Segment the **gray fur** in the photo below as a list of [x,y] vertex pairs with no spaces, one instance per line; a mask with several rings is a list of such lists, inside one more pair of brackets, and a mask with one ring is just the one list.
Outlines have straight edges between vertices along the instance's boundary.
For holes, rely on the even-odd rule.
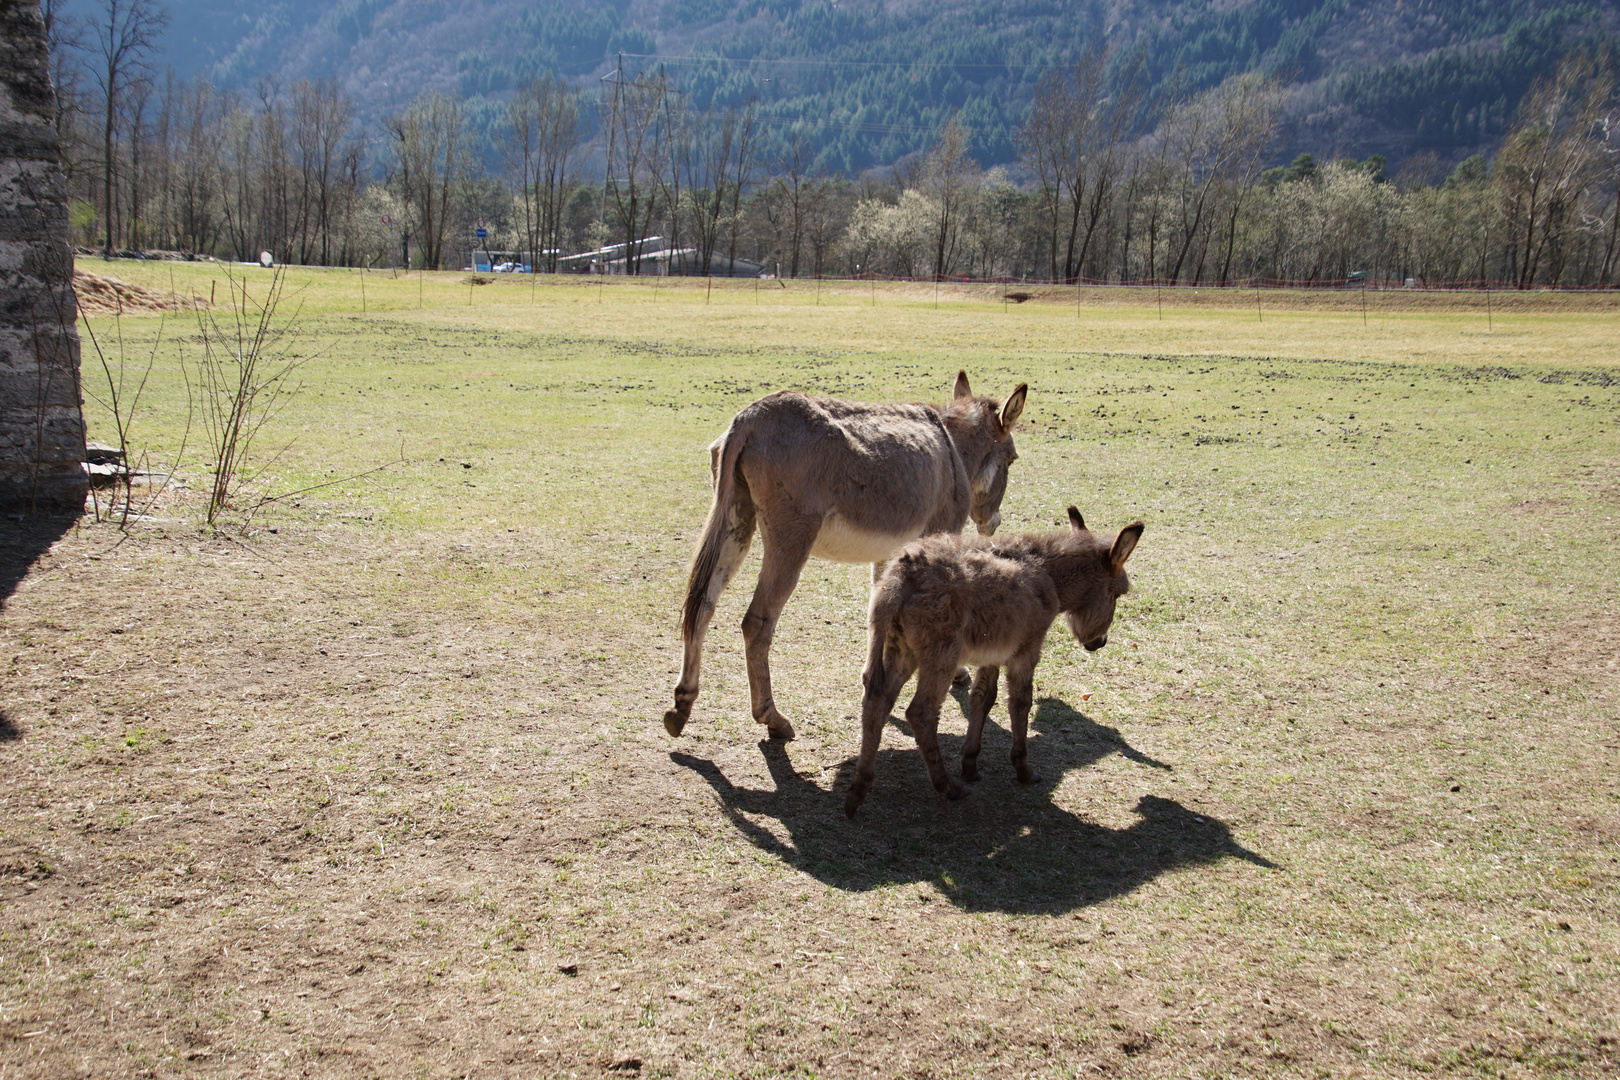
[[1008,468],[1017,456],[1010,432],[1024,406],[1028,386],[1020,384],[1003,404],[972,394],[965,372],[958,374],[952,399],[943,409],[922,405],[856,403],[783,391],[765,397],[742,409],[710,450],[715,497],[691,566],[682,617],[683,670],[664,724],[672,735],[681,734],[698,694],[703,642],[718,599],[747,552],[757,524],[764,543],[761,574],[743,624],[753,717],[778,738],[792,738],[793,728],[775,707],[767,658],[776,624],[809,556],[880,565],[905,542],[935,532],[959,533],[970,517],[985,535],[997,528]]

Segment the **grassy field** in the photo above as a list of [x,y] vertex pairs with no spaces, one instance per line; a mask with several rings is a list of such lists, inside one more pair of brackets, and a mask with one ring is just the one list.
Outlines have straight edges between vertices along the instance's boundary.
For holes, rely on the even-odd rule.
[[[1616,1076],[1620,1063],[1620,315],[1612,297],[1414,297],[1270,294],[1139,293],[1054,294],[1016,305],[983,288],[894,284],[589,282],[295,271],[303,389],[263,436],[257,465],[219,533],[200,526],[208,470],[181,370],[201,350],[194,318],[139,313],[92,322],[104,350],[134,373],[156,358],[130,441],[190,482],[124,530],[93,520],[11,523],[0,625],[0,1075],[640,1076]],[[1038,670],[1030,755],[1046,781],[1026,790],[1012,781],[1003,708],[993,713],[975,794],[959,805],[935,797],[903,724],[887,730],[875,788],[854,822],[840,812],[857,749],[867,567],[812,562],[776,633],[776,697],[800,738],[771,745],[751,720],[738,631],[758,555],[721,601],[693,722],[679,740],[662,730],[680,659],[675,625],[687,559],[709,501],[707,445],[747,401],[785,387],[859,399],[943,401],[958,367],[986,394],[1031,384],[1003,529],[1051,528],[1074,502],[1098,531],[1147,522],[1108,648],[1092,656],[1054,632]],[[230,286],[219,264],[94,263],[95,272],[224,304]],[[91,437],[110,440],[102,367],[86,349]],[[941,736],[949,762],[966,722],[949,702]]]

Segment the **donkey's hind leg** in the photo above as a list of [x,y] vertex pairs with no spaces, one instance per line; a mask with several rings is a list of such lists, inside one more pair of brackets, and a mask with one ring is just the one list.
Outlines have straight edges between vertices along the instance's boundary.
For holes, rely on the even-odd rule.
[[690,716],[693,705],[699,693],[703,646],[720,595],[727,586],[749,550],[754,530],[755,520],[753,505],[745,497],[734,500],[729,509],[725,530],[719,541],[713,567],[706,583],[694,583],[689,587],[702,589],[693,624],[685,635],[682,672],[674,692],[675,708],[666,711],[664,725],[671,736],[680,736]]
[[919,671],[916,691],[905,715],[923,757],[933,786],[950,800],[960,799],[970,793],[970,789],[948,773],[944,765],[938,743],[937,732],[941,704],[949,691],[955,668],[954,663],[942,667],[924,664]]
[[790,740],[795,734],[792,725],[777,709],[774,703],[769,665],[769,652],[780,613],[795,589],[816,534],[816,524],[807,522],[798,528],[767,528],[760,577],[751,603],[742,623],[753,716],[756,721],[766,726],[772,738]]
[[845,803],[846,815],[853,818],[875,779],[875,759],[881,740],[882,732],[900,692],[916,667],[916,663],[902,642],[894,641],[886,648],[882,665],[875,671],[863,672],[862,744],[853,781]]

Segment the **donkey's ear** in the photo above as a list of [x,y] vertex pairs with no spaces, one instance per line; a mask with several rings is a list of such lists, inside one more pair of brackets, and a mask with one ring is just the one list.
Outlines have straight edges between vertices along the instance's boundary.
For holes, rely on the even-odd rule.
[[1021,383],[1006,400],[1002,407],[1000,419],[1004,429],[1010,429],[1016,422],[1024,409],[1027,393],[1027,384]]
[[1113,572],[1117,574],[1122,570],[1125,563],[1133,551],[1145,527],[1142,522],[1136,522],[1122,530],[1117,536],[1110,553]]
[[1087,530],[1081,514],[1075,506],[1068,507],[1068,516],[1072,530],[1078,532]]
[[959,399],[973,396],[965,370],[959,370],[955,380],[953,392],[953,397]]

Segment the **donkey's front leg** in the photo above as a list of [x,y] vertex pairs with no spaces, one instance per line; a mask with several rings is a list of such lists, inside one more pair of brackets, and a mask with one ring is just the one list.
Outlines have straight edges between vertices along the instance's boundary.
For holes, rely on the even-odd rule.
[[1033,671],[1039,656],[1038,651],[1027,657],[1016,657],[1007,665],[1008,683],[1008,708],[1013,738],[1010,758],[1020,783],[1031,784],[1039,781],[1040,777],[1028,764],[1027,736],[1029,715],[1033,697]]
[[995,704],[997,693],[999,669],[996,665],[978,667],[969,696],[969,710],[967,731],[963,746],[961,773],[963,780],[974,783],[979,777],[977,762],[981,748],[983,731],[989,711]]
[[[794,530],[767,530],[760,577],[751,604],[742,622],[753,718],[766,726],[772,738],[791,740],[795,734],[792,725],[775,707],[769,665],[769,652],[780,613],[793,592],[809,554],[809,541],[799,542]],[[815,534],[812,528],[808,536],[812,541]]]

